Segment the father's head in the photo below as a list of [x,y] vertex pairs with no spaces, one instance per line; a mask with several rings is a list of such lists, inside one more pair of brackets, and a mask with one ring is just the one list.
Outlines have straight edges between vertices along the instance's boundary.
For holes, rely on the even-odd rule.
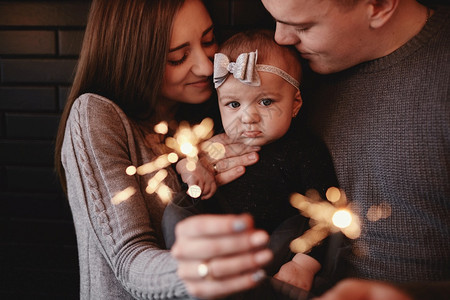
[[365,61],[388,54],[383,52],[380,33],[384,30],[378,30],[386,24],[398,4],[396,0],[374,0],[370,1],[354,0],[262,0],[263,4],[276,21],[276,27],[275,40],[281,45],[294,45],[301,54],[303,58],[307,60],[314,71],[324,74],[338,72]]

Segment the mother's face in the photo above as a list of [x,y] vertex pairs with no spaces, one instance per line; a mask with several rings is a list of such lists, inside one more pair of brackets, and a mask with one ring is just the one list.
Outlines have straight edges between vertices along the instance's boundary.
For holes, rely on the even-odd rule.
[[187,0],[176,15],[174,19],[169,53],[168,53],[162,90],[162,95],[167,99],[180,102],[195,104],[205,102],[211,95],[213,90],[211,76],[213,72],[213,66],[212,62],[214,54],[217,50],[217,46],[213,30],[213,23],[203,3],[199,0]]

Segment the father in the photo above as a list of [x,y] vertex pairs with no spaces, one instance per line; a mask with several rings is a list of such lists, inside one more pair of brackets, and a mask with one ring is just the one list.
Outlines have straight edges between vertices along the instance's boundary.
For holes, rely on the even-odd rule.
[[[352,253],[343,258],[344,267],[343,277],[360,278],[343,280],[320,299],[438,299],[448,299],[450,288],[450,73],[450,9],[446,7],[427,8],[414,0],[261,0],[276,21],[275,39],[279,44],[295,46],[314,73],[303,77],[308,81],[302,89],[308,125],[325,141],[333,157],[339,182],[363,220],[361,237],[353,242]],[[295,268],[287,268],[280,278],[295,284]]]

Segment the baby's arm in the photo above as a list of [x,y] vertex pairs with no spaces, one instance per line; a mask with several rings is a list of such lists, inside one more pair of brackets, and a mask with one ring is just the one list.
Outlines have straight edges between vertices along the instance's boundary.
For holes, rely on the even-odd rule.
[[297,253],[291,261],[285,264],[281,267],[279,271],[274,277],[278,279],[308,291],[311,289],[315,274],[320,270],[321,266],[319,262],[313,258],[307,255],[302,253]]
[[[203,164],[201,158],[195,165],[195,169],[191,171],[188,167],[188,161],[185,157],[177,163],[176,168],[177,172],[180,174],[182,181],[190,187],[196,185],[200,187],[201,191],[201,199],[208,199],[213,196],[217,189],[217,185],[215,180],[215,176],[213,170],[210,170]],[[190,197],[197,198],[198,196],[191,194],[190,193]]]

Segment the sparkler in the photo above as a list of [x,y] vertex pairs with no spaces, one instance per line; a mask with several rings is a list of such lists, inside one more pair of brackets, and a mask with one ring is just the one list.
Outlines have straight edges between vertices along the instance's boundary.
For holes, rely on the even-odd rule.
[[311,228],[302,235],[291,242],[290,247],[293,252],[298,253],[305,253],[311,250],[311,248],[318,244],[331,233],[340,230],[349,238],[354,239],[360,235],[360,224],[359,219],[356,215],[352,213],[349,206],[344,192],[336,187],[332,187],[327,190],[326,195],[327,201],[323,201],[317,191],[313,190],[307,191],[306,196],[295,194],[291,196],[291,204],[301,212],[305,216],[311,219],[310,223]]
[[[186,157],[188,161],[186,166],[188,170],[195,171],[198,161],[199,145],[206,140],[213,136],[213,122],[211,118],[206,118],[200,123],[192,127],[186,122],[181,122],[173,137],[167,137],[164,144],[175,151],[158,156],[155,160],[137,167],[133,166],[129,166],[125,171],[127,175],[132,176],[136,174],[140,175],[144,175],[156,172],[148,181],[146,192],[150,194],[156,193],[161,200],[165,203],[171,201],[173,191],[164,183],[164,179],[169,175],[165,168],[178,161],[180,156]],[[201,148],[212,157],[218,159],[224,156],[225,148],[221,143],[205,143]],[[137,191],[133,188],[129,187],[119,192],[110,200],[115,206],[130,198]],[[167,122],[161,122],[154,126],[154,132],[165,135],[168,131],[168,126]],[[190,196],[196,198],[200,196],[202,192],[200,186],[194,185],[189,187],[188,192]]]

